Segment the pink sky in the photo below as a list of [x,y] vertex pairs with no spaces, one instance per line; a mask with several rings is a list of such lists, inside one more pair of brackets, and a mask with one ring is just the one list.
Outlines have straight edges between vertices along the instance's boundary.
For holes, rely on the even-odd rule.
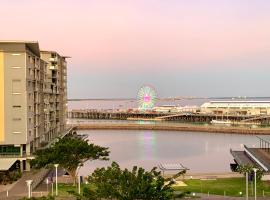
[[[29,40],[39,40],[41,49],[55,50],[64,55],[72,56],[70,63],[70,73],[82,70],[86,73],[120,72],[128,74],[130,72],[158,70],[160,72],[169,70],[202,71],[217,67],[221,70],[228,68],[234,68],[236,62],[238,68],[257,67],[264,67],[260,63],[269,63],[270,43],[270,2],[265,0],[252,1],[248,0],[185,0],[82,0],[12,0],[1,0],[0,5],[0,12],[2,16],[0,34],[0,39]],[[256,66],[246,66],[244,62],[254,62]]]

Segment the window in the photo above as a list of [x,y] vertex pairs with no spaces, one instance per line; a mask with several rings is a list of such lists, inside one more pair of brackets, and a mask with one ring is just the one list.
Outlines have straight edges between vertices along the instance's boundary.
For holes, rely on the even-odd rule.
[[13,105],[13,108],[21,108],[21,105]]
[[13,118],[13,121],[21,121],[21,118]]
[[0,146],[0,154],[20,154],[20,146],[16,147],[18,146],[14,146],[8,145],[10,146]]

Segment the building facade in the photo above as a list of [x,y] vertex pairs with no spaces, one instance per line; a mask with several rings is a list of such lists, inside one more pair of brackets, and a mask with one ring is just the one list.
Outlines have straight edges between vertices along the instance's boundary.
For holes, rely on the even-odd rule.
[[252,116],[261,115],[270,115],[270,101],[211,101],[204,103],[201,107],[201,112],[203,113],[210,114],[231,115],[254,115]]
[[[27,171],[29,167],[26,160],[31,158],[34,151],[48,144],[51,140],[64,132],[66,128],[66,94],[66,60],[55,52],[41,52],[37,42],[19,41],[0,41],[0,159],[0,170],[8,170],[15,162],[20,161],[20,168]],[[54,58],[57,62],[51,62]],[[57,55],[57,59],[53,56]]]
[[198,110],[200,110],[198,106],[187,106],[181,107],[183,106],[169,105],[161,105],[163,106],[158,106],[153,108],[153,111],[157,112],[166,113],[195,113],[200,111]]
[[67,98],[67,68],[66,57],[60,56],[57,52],[49,51],[41,51],[41,56],[42,60],[46,61],[47,65],[44,86],[44,97],[45,103],[44,107],[45,119],[45,123],[46,141],[51,141],[57,135],[64,132],[66,128]]

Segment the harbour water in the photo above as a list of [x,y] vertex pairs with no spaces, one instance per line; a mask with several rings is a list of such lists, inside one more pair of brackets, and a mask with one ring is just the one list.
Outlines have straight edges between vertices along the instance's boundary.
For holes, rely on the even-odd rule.
[[[91,142],[102,146],[109,147],[111,152],[110,157],[110,161],[94,161],[88,162],[80,169],[80,174],[86,176],[97,167],[104,167],[109,165],[113,161],[118,162],[122,168],[127,168],[131,169],[134,165],[143,167],[149,170],[161,163],[180,163],[189,168],[191,173],[216,173],[230,172],[230,163],[234,162],[229,149],[242,150],[244,144],[255,148],[259,142],[255,135],[222,134],[193,132],[167,131],[157,131],[127,130],[87,130],[77,132],[80,134],[86,134]],[[69,101],[68,106],[69,110],[76,109],[128,109],[137,107],[137,103],[134,98],[133,100],[95,100]],[[195,105],[199,106],[205,102],[216,99],[185,99],[181,100],[158,100],[156,106],[165,105],[171,105],[190,106]],[[95,120],[79,120],[79,124],[96,123],[100,123],[105,121]],[[104,120],[108,123],[124,123],[124,121],[110,120]],[[269,100],[269,98],[243,99],[241,100]],[[145,123],[154,123],[152,122],[142,122]],[[225,100],[233,100],[231,99],[222,99]],[[137,121],[133,123],[139,123]]]
[[79,134],[86,134],[91,142],[102,146],[109,147],[110,151],[110,161],[92,161],[85,163],[84,167],[81,167],[80,174],[86,176],[97,167],[109,166],[112,161],[118,162],[122,168],[127,168],[131,169],[134,165],[143,167],[149,170],[161,163],[181,163],[188,168],[189,168],[191,173],[199,173],[218,172],[216,173],[230,172],[230,163],[234,162],[229,149],[239,150],[243,149],[244,144],[254,147],[258,146],[258,139],[253,135],[222,134],[191,132],[163,131],[122,130],[86,130],[84,131],[79,131]]

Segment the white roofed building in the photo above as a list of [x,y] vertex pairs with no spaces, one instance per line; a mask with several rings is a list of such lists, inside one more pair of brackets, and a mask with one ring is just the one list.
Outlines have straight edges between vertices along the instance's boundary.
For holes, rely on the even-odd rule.
[[236,115],[270,115],[270,101],[209,101],[211,102],[207,102],[202,105],[201,106],[201,113],[212,114]]
[[197,106],[184,106],[184,107],[173,105],[163,105],[161,106],[155,107],[154,106],[153,111],[157,112],[168,113],[182,113],[187,112],[196,113],[199,109],[199,107]]

